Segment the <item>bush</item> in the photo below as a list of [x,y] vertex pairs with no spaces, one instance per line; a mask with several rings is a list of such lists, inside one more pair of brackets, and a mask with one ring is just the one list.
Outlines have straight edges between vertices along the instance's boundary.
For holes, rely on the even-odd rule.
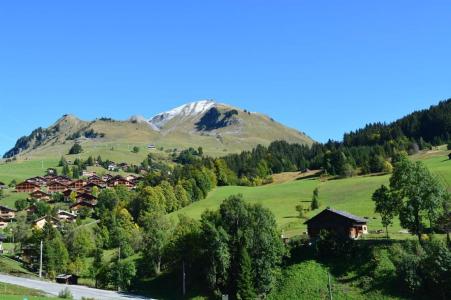
[[74,299],[72,294],[69,288],[67,286],[66,288],[60,291],[58,295],[58,298],[69,299]]
[[76,143],[70,148],[69,153],[70,154],[78,154],[82,152],[83,150],[80,144]]

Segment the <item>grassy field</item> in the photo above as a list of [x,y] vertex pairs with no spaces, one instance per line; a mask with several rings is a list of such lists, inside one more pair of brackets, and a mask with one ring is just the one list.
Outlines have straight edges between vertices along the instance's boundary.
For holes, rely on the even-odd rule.
[[41,291],[15,285],[3,283],[0,282],[0,300],[21,300],[25,299],[34,300],[38,300],[57,299],[52,297],[48,297]]
[[[309,260],[290,266],[283,270],[276,287],[268,296],[268,300],[303,299],[329,299],[328,280],[329,269],[320,263],[313,260]],[[348,283],[345,283],[341,280],[336,280],[331,274],[331,291],[333,299],[351,299],[356,300],[375,299],[400,299],[388,295],[384,295],[376,291],[372,291],[362,294],[362,290]]]
[[21,276],[33,276],[33,273],[32,273],[24,268],[21,264],[16,261],[4,256],[0,256],[0,272],[8,274],[16,275]]
[[[388,184],[389,175],[379,175],[377,176],[361,176],[344,179],[331,180],[322,182],[317,178],[294,180],[290,180],[284,183],[255,187],[240,187],[236,186],[220,187],[211,192],[206,199],[192,204],[170,215],[174,217],[178,214],[184,214],[193,218],[199,219],[203,211],[207,209],[213,210],[218,208],[222,200],[233,194],[242,194],[245,200],[251,203],[258,203],[268,208],[273,212],[280,227],[285,235],[290,236],[302,233],[306,230],[303,219],[299,219],[295,208],[296,204],[302,204],[305,208],[309,208],[313,190],[318,187],[321,206],[319,210],[307,212],[305,217],[309,218],[328,206],[340,210],[344,210],[362,217],[368,217],[370,231],[382,229],[380,216],[374,212],[374,205],[370,195],[382,184]],[[439,151],[413,158],[421,159],[432,172],[439,176],[450,192],[451,184],[451,160],[446,159],[446,151]],[[397,219],[389,230],[393,238],[408,238],[412,236],[399,232],[401,228]],[[376,238],[378,235],[371,236]]]

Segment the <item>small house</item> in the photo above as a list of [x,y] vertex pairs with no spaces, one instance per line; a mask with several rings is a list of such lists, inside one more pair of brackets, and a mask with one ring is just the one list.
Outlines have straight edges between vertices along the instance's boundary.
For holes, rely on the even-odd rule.
[[367,220],[363,218],[356,216],[346,212],[337,210],[331,208],[327,208],[321,212],[305,222],[304,224],[307,224],[308,234],[310,238],[314,238],[318,236],[322,230],[333,232],[338,234],[347,236],[353,239],[357,239],[363,235],[368,233],[367,224]]
[[105,182],[107,182],[114,177],[110,174],[106,174],[102,176],[102,180]]
[[79,180],[75,180],[71,182],[68,186],[68,188],[75,189],[79,189],[83,187],[86,183],[84,180],[80,179]]
[[83,170],[82,172],[82,176],[85,177],[89,177],[87,178],[94,176],[96,176],[96,172],[92,171]]
[[62,210],[59,210],[57,214],[57,218],[61,221],[67,222],[71,222],[71,223],[76,221],[77,217],[77,215],[73,213]]
[[107,168],[109,172],[110,171],[115,171],[119,168],[115,165],[117,164],[112,163],[110,164],[109,164]]
[[35,191],[29,194],[29,198],[34,200],[41,201],[49,201],[51,199],[51,195],[42,191],[38,190],[39,191]]
[[47,185],[49,193],[61,193],[67,190],[68,188],[69,187],[65,184],[59,181],[52,181]]
[[134,184],[126,179],[119,175],[112,178],[108,181],[108,185],[109,187],[113,187],[121,185],[123,185],[130,188],[135,186]]
[[40,190],[40,186],[37,184],[33,182],[24,181],[16,185],[16,191],[18,192],[27,193],[31,193]]
[[70,208],[73,211],[78,211],[83,208],[94,209],[95,206],[96,205],[90,202],[82,201],[71,205]]
[[94,196],[88,193],[79,193],[76,197],[76,201],[79,202],[83,201],[87,202],[94,203],[97,201],[97,197]]
[[60,221],[56,218],[51,216],[44,216],[42,217],[37,219],[32,223],[34,228],[40,229],[42,230],[47,223],[49,223],[55,228],[56,228],[60,225]]
[[78,277],[77,275],[69,274],[59,274],[61,275],[57,275],[56,279],[55,277],[57,283],[63,284],[76,285],[78,282]]
[[15,218],[16,214],[16,210],[9,208],[5,206],[0,205],[0,217],[4,219],[10,220]]

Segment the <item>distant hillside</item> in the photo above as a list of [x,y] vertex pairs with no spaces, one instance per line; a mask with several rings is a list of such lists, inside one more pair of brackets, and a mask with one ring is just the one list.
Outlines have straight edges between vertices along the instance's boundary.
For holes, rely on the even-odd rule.
[[439,145],[451,141],[451,98],[429,108],[414,112],[402,118],[388,124],[382,123],[367,124],[364,128],[345,134],[343,140],[344,146],[361,146],[382,145],[393,140],[397,140],[405,138],[419,143],[426,142],[435,145]]
[[106,149],[125,149],[135,145],[144,148],[151,143],[161,149],[170,150],[202,146],[205,153],[216,156],[248,150],[259,144],[266,145],[275,140],[285,140],[289,142],[311,145],[314,141],[302,132],[289,128],[262,114],[251,112],[209,100],[205,100],[187,104],[157,115],[149,119],[139,116],[134,116],[126,121],[118,121],[107,118],[100,118],[93,121],[83,121],[72,115],[65,115],[48,128],[39,128],[35,130],[28,136],[21,137],[13,148],[4,154],[4,158],[8,158],[18,155],[26,156],[43,157],[66,154],[69,148],[76,142],[82,144],[83,148],[90,149],[91,154],[104,153]]

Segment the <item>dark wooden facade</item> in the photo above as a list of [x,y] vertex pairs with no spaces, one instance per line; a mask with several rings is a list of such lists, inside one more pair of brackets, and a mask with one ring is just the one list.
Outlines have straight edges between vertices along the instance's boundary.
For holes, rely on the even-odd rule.
[[22,182],[16,185],[16,191],[19,192],[32,193],[32,192],[40,190],[40,186],[35,183],[26,181],[24,182]]
[[314,238],[318,236],[322,230],[330,231],[331,232],[335,232],[336,234],[348,236],[349,238],[356,239],[360,237],[368,232],[367,225],[367,220],[353,215],[346,212],[335,210],[336,209],[327,208],[318,214],[307,221],[306,222],[308,230],[308,234],[310,238]]
[[67,185],[66,185],[62,183],[57,181],[53,181],[47,185],[49,193],[55,193],[59,192],[60,193],[65,191],[68,189]]

